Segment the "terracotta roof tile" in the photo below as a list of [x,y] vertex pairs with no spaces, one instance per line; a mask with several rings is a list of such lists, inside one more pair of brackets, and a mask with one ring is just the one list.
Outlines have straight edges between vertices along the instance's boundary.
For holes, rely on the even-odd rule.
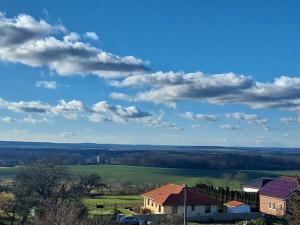
[[[184,185],[168,184],[167,184],[151,191],[145,193],[141,196],[151,199],[158,204],[165,205],[183,205],[184,199]],[[200,193],[190,188],[187,188],[186,193],[186,201],[187,205],[217,205],[218,203],[216,200],[210,197]]]
[[238,201],[230,201],[226,203],[223,205],[230,207],[238,207],[244,204],[245,204],[245,203]]

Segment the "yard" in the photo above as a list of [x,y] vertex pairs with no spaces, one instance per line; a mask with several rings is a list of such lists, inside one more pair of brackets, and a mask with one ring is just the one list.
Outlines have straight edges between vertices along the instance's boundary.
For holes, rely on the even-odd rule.
[[[84,203],[87,207],[90,214],[91,215],[112,214],[116,206],[120,213],[121,213],[125,215],[129,215],[133,213],[127,208],[134,207],[138,207],[143,205],[143,200],[141,196],[138,196],[134,195],[132,196],[101,196],[93,198],[84,198],[83,201]],[[99,208],[96,207],[98,206]]]

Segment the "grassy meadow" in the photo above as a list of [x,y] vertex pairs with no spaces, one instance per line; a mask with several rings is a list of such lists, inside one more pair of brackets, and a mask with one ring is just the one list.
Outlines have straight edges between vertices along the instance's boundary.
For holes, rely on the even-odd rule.
[[[212,170],[190,169],[164,168],[142,167],[115,165],[73,165],[69,166],[70,170],[76,174],[83,174],[96,173],[102,176],[104,182],[108,183],[121,182],[125,182],[138,185],[143,184],[158,185],[170,182],[181,184],[184,183],[189,185],[193,185],[200,181],[208,180],[215,185],[224,185],[223,173],[231,174],[233,178],[229,185],[233,188],[239,188],[238,181],[234,179],[234,175],[239,171],[233,170]],[[250,170],[246,170],[241,172],[247,173],[247,179],[252,179],[263,176],[270,177],[275,177],[283,175],[291,175],[300,174],[300,171],[272,171]],[[4,180],[13,178],[17,174],[18,167],[0,167],[0,179]]]
[[[119,211],[125,215],[129,215],[133,213],[127,209],[125,208],[127,207],[131,207],[142,206],[143,204],[143,200],[141,196],[138,196],[132,195],[130,196],[101,196],[93,198],[84,198],[83,201],[86,206],[87,206],[89,213],[91,216],[95,215],[108,214],[112,214],[115,207],[116,206]],[[104,206],[104,208],[98,208],[95,206],[100,205]]]

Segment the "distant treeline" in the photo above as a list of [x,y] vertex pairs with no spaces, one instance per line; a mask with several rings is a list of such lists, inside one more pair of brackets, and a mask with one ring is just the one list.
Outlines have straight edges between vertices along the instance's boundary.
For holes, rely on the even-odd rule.
[[250,152],[232,152],[216,150],[206,151],[201,151],[189,150],[181,151],[149,150],[116,150],[78,149],[72,150],[73,149],[44,148],[40,149],[18,148],[0,148],[0,166],[12,166],[16,165],[42,161],[54,161],[63,164],[117,164],[137,166],[162,167],[196,169],[216,169],[255,170],[296,170],[300,169],[300,154],[280,153],[261,153],[257,151],[252,153]]
[[212,185],[207,184],[203,183],[198,183],[200,184],[196,184],[195,189],[201,193],[211,196],[217,199],[219,203],[223,206],[223,204],[233,200],[240,201],[250,205],[253,211],[258,211],[259,209],[259,194],[257,193],[251,193],[229,189],[227,186],[227,188],[219,187],[215,187]]

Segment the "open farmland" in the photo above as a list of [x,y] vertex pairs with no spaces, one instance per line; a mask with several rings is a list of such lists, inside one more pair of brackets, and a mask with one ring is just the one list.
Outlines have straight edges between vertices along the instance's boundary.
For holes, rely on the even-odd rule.
[[[231,174],[233,178],[238,171],[234,170],[212,170],[190,169],[164,168],[146,167],[115,165],[73,165],[68,168],[76,174],[83,174],[96,173],[102,176],[105,183],[126,182],[137,185],[142,184],[158,185],[170,182],[179,183],[185,183],[189,185],[193,185],[198,182],[208,180],[215,185],[223,185],[224,181],[223,177],[224,173]],[[263,176],[271,177],[275,177],[283,175],[294,175],[300,172],[300,171],[270,171],[250,170],[245,171],[241,171],[247,174],[247,179],[252,179]],[[0,179],[11,179],[17,174],[18,167],[0,167]],[[238,180],[232,179],[229,185],[233,188],[239,188]]]

